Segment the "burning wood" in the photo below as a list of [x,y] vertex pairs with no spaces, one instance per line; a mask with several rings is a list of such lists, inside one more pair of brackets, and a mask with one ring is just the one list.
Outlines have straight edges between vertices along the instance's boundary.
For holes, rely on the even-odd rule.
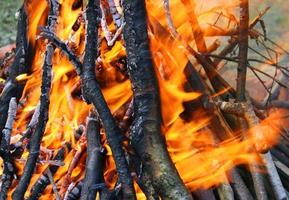
[[[1,59],[0,82],[0,129],[1,133],[0,154],[2,161],[2,170],[0,199],[125,199],[238,199],[242,200],[261,199],[288,199],[289,177],[289,160],[288,111],[288,69],[279,62],[280,55],[286,56],[287,51],[268,38],[263,18],[268,9],[262,12],[249,24],[249,1],[243,0],[229,6],[207,6],[206,16],[216,16],[200,20],[198,10],[199,3],[187,0],[157,0],[127,0],[120,2],[113,0],[65,0],[61,1],[53,0],[43,1],[30,0],[24,2],[19,12],[17,41],[15,51],[7,52]],[[228,64],[238,64],[236,89],[231,85],[232,81],[221,74]],[[253,75],[264,88],[264,96],[257,96],[248,92]],[[249,43],[252,39],[266,47],[265,53]],[[271,66],[274,72],[258,68],[255,63]],[[230,43],[225,46],[220,37],[230,37]],[[240,7],[240,20],[234,15]],[[184,9],[181,14],[175,10]],[[262,31],[257,30],[259,23]],[[238,48],[238,55],[233,54]]]

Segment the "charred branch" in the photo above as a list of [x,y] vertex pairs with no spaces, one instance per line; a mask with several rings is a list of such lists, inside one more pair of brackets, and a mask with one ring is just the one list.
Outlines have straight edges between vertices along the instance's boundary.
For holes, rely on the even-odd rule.
[[[46,124],[48,120],[48,115],[50,99],[50,94],[52,66],[52,59],[54,51],[54,48],[50,42],[46,48],[46,50],[43,67],[42,81],[40,101],[40,108],[38,122],[34,133],[30,141],[30,145],[29,154],[27,161],[25,165],[23,174],[21,177],[18,185],[13,193],[13,199],[23,199],[25,192],[26,191],[34,171],[39,153],[41,141],[45,130]],[[48,18],[48,28],[52,31],[54,31],[57,20],[59,9],[59,3],[55,0],[49,1],[50,5],[50,12]]]
[[12,182],[15,171],[14,167],[13,158],[11,157],[9,145],[10,145],[11,134],[16,114],[17,109],[17,105],[16,98],[11,98],[9,105],[8,114],[7,120],[4,128],[2,132],[2,138],[0,146],[0,156],[2,157],[4,164],[4,168],[2,176],[2,181],[0,195],[0,199],[2,200],[7,199],[7,194]]
[[165,142],[160,130],[161,120],[161,112],[158,86],[154,70],[150,52],[147,31],[145,2],[142,0],[135,0],[133,1],[124,1],[123,3],[125,24],[124,31],[124,37],[128,59],[128,70],[133,89],[134,97],[134,120],[130,132],[131,142],[133,147],[143,163],[145,170],[147,170],[151,177],[153,185],[155,189],[163,199],[193,199],[185,187],[176,169],[171,160],[165,145]]
[[[36,200],[41,196],[45,189],[50,183],[49,176],[48,172],[49,173],[53,176],[55,174],[59,167],[60,166],[49,166],[40,177],[34,185],[31,190],[28,200]],[[57,153],[53,160],[56,161],[63,161],[65,157],[66,147],[62,147]]]
[[102,172],[104,161],[104,150],[101,143],[100,138],[100,123],[98,119],[97,114],[93,112],[92,111],[87,121],[86,135],[87,139],[87,151],[88,153],[86,163],[86,167],[85,178],[83,183],[83,187],[81,193],[81,199],[84,200],[93,200],[96,198],[96,194],[97,190],[93,187],[97,184],[101,183],[103,180],[103,172]]
[[97,111],[104,126],[105,131],[107,136],[107,139],[112,151],[117,168],[119,180],[122,185],[123,198],[128,199],[135,199],[135,192],[133,186],[132,180],[121,144],[121,132],[114,119],[104,98],[99,85],[96,79],[95,74],[95,61],[97,57],[97,53],[98,51],[97,47],[98,33],[97,26],[99,25],[100,11],[100,5],[98,0],[90,0],[87,7],[86,14],[86,45],[84,59],[83,64],[82,87],[83,96],[88,103],[93,103]]

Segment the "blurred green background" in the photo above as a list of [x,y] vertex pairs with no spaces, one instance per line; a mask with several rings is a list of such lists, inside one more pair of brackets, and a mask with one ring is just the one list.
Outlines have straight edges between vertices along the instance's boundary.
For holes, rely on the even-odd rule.
[[[271,6],[271,8],[267,14],[264,18],[269,36],[276,41],[281,42],[283,46],[287,49],[289,49],[289,30],[288,32],[289,24],[289,0],[251,0],[250,3],[251,14],[251,18],[257,15],[259,11],[263,10],[266,6]],[[15,40],[17,19],[16,21],[15,15],[21,4],[22,0],[0,0],[0,47],[14,42]],[[208,2],[213,0],[205,0],[204,2]]]
[[19,8],[21,4],[22,1],[20,0],[0,0],[0,47],[14,42],[15,40],[16,34],[16,30],[17,20],[15,16],[15,14]]

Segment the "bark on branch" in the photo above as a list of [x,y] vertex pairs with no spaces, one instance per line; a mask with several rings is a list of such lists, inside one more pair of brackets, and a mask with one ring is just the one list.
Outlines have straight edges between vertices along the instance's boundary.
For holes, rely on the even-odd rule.
[[[46,124],[48,120],[48,114],[49,108],[51,80],[52,60],[53,55],[54,51],[54,48],[51,43],[47,44],[44,62],[43,67],[42,81],[40,101],[40,109],[38,121],[35,131],[30,141],[30,145],[29,154],[27,161],[25,165],[24,170],[18,185],[13,193],[13,199],[17,200],[19,199],[23,199],[28,186],[34,171],[39,153],[41,141],[45,130]],[[50,12],[48,16],[48,26],[51,31],[54,31],[57,20],[59,9],[59,4],[57,0],[49,0],[50,8]]]
[[176,169],[171,160],[165,145],[165,141],[161,133],[160,127],[161,123],[161,115],[160,100],[157,82],[152,62],[147,31],[147,25],[145,1],[143,0],[128,0],[123,2],[125,23],[124,30],[124,36],[126,47],[128,62],[128,70],[130,79],[133,87],[134,99],[134,120],[130,130],[131,143],[142,162],[144,166],[144,170],[147,170],[151,177],[155,189],[162,199],[193,199],[185,187]]

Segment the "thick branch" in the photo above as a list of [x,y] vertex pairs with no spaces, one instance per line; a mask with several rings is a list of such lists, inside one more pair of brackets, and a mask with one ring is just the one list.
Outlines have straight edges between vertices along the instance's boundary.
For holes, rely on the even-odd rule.
[[160,127],[161,121],[161,115],[160,100],[157,82],[151,58],[147,30],[145,0],[128,0],[123,2],[124,12],[124,18],[126,23],[124,29],[124,36],[126,47],[128,62],[128,70],[134,93],[134,112],[135,116],[134,121],[131,127],[131,143],[142,162],[145,170],[146,170],[150,173],[153,185],[156,191],[158,192],[162,199],[193,199],[185,187],[176,169],[171,160],[166,148],[164,139],[161,133]]

